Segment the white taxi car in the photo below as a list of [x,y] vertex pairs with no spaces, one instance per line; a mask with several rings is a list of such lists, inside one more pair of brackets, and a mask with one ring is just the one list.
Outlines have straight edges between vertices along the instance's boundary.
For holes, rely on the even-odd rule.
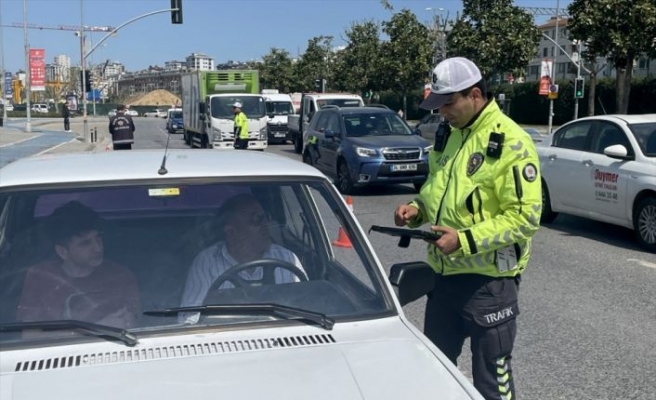
[[401,306],[422,296],[431,289],[434,273],[425,262],[393,265],[389,279],[356,219],[330,181],[320,171],[293,160],[265,153],[227,152],[218,158],[212,150],[170,150],[164,160],[162,151],[134,151],[51,155],[22,159],[0,169],[0,397],[4,400],[41,399],[61,400],[80,399],[324,399],[329,400],[483,399],[452,363],[405,317]]
[[640,245],[649,251],[656,252],[656,114],[639,115],[607,115],[582,118],[565,124],[542,142],[537,148],[540,159],[543,181],[543,201],[542,222],[552,222],[559,212],[575,215],[634,229]]
[[155,109],[143,113],[143,117],[145,117],[166,118],[167,114],[167,111],[162,109]]

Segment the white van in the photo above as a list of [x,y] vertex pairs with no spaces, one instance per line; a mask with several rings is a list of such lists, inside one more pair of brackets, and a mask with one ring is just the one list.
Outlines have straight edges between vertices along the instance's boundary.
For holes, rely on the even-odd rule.
[[288,124],[288,116],[294,113],[294,108],[290,94],[280,94],[278,90],[272,89],[265,89],[261,91],[265,101],[268,118],[267,123],[268,143],[272,143],[276,142],[283,143],[290,139]]

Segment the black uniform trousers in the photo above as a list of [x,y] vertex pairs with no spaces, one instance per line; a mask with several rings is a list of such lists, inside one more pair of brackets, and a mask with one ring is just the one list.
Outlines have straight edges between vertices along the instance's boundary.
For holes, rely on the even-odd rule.
[[114,143],[113,146],[114,150],[131,150],[132,148],[132,143]]
[[237,149],[244,150],[248,148],[248,139],[244,139],[239,138],[235,139],[234,148]]
[[70,121],[69,117],[64,117],[64,129],[65,131],[69,131],[70,129]]
[[488,400],[516,400],[511,364],[512,352],[516,331],[516,317],[519,313],[517,299],[520,277],[510,278],[494,278],[476,274],[461,274],[447,277],[437,274],[435,288],[429,293],[425,313],[424,334],[456,365],[466,338],[470,336],[474,387]]

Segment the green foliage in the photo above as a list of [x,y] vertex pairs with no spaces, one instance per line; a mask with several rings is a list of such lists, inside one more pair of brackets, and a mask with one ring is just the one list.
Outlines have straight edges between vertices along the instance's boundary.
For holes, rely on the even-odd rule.
[[345,32],[347,43],[346,48],[338,52],[336,56],[336,66],[335,71],[340,71],[334,75],[332,80],[337,88],[357,92],[371,90],[380,90],[380,65],[381,53],[380,30],[378,25],[373,21],[366,21],[361,23],[353,23],[350,29]]
[[540,32],[535,25],[531,15],[519,8],[512,5],[512,0],[463,0],[463,15],[455,23],[452,30],[447,39],[447,47],[449,56],[462,56],[470,59],[478,65],[483,75],[488,79],[495,74],[511,72],[516,76],[522,76],[526,66],[533,57],[540,38]]
[[[294,65],[294,84],[291,91],[310,91],[314,90],[314,84],[316,79],[330,76],[334,56],[332,50],[332,36],[318,36],[309,40],[307,49],[300,58]],[[328,82],[329,87],[332,82]]]
[[261,88],[277,89],[283,93],[288,92],[293,85],[294,78],[293,73],[293,65],[291,57],[288,51],[276,48],[271,48],[270,52],[264,56],[258,68],[260,72]]
[[382,47],[382,54],[384,54],[378,67],[381,73],[381,87],[399,90],[404,94],[421,86],[427,79],[431,70],[432,48],[431,42],[425,39],[429,36],[428,28],[419,22],[414,14],[405,8],[399,12],[394,14],[389,21],[383,22],[383,32],[389,36],[389,41],[383,42]]

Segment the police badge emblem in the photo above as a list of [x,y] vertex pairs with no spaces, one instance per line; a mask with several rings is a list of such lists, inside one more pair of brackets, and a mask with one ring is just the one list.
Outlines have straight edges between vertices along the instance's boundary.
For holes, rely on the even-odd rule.
[[478,169],[482,166],[484,159],[484,155],[481,153],[477,152],[477,153],[472,154],[469,158],[467,165],[467,170],[466,172],[467,176],[471,176],[478,171]]

